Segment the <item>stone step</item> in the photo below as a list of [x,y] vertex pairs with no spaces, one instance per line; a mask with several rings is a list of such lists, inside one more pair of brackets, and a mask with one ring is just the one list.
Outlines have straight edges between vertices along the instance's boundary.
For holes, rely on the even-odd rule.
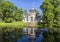
[[28,25],[29,28],[33,28],[34,27],[34,23],[30,22]]

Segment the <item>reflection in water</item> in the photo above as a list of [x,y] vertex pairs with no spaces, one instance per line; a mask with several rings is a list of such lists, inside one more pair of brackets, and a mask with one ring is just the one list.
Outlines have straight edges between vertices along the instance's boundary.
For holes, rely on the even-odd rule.
[[41,35],[40,33],[39,37],[36,38],[35,42],[42,42],[43,37],[42,33],[43,34],[41,31]]
[[[31,41],[28,36],[23,36],[22,39],[18,39],[17,42],[31,42]],[[37,37],[36,38],[34,42],[42,42],[43,37],[42,33],[43,35],[42,31],[41,34]]]
[[[48,32],[48,29],[35,29],[33,33],[35,33],[36,35],[35,34],[36,38],[35,38],[34,42],[42,42],[43,39],[43,33],[44,31]],[[23,36],[22,39],[18,39],[17,42],[32,42],[29,36],[29,33],[30,33],[30,28],[28,30],[26,30],[23,32]],[[24,33],[26,34],[24,35]],[[29,30],[29,31],[28,30]],[[28,31],[28,32],[27,32]],[[28,33],[28,34],[27,33]],[[26,35],[27,34],[27,35]]]

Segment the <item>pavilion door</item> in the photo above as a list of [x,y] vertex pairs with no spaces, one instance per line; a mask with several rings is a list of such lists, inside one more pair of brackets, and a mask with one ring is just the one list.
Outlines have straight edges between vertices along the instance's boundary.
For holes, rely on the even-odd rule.
[[33,22],[33,17],[31,17],[31,22]]

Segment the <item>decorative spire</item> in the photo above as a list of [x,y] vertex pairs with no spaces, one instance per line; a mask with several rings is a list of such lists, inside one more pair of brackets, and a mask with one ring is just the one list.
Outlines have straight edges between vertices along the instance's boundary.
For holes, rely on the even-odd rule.
[[34,10],[34,6],[35,2],[32,2],[32,10]]
[[31,3],[34,5],[31,7],[34,7],[35,2]]

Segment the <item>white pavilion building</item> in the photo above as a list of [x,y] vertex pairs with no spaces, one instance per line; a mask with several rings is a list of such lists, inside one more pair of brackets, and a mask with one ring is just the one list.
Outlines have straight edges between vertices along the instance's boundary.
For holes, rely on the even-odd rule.
[[35,8],[31,8],[29,11],[29,14],[25,16],[24,17],[23,21],[26,22],[40,22],[41,18],[37,12]]

